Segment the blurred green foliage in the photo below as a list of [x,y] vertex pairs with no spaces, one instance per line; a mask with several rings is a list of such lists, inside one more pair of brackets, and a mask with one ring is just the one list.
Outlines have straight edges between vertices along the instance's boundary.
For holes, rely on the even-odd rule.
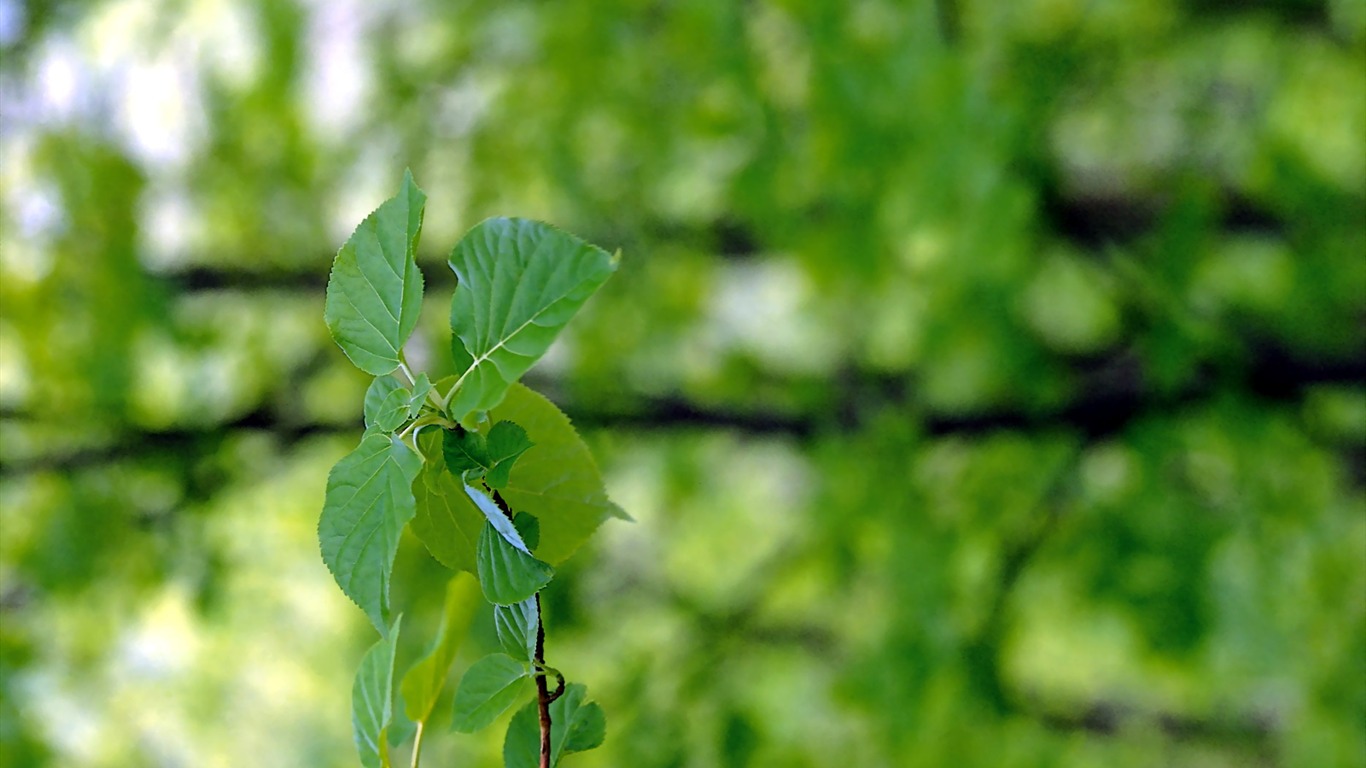
[[[1359,0],[1085,0],[490,4],[148,0],[0,2],[0,746],[6,766],[354,765],[345,692],[368,635],[363,616],[337,594],[315,548],[326,469],[358,440],[364,380],[331,343],[322,320],[323,287],[335,248],[410,166],[430,196],[421,255],[433,308],[444,306],[454,283],[439,249],[489,214],[540,217],[626,255],[620,270],[529,378],[574,417],[599,456],[610,493],[638,522],[614,523],[563,568],[545,601],[551,663],[590,681],[612,724],[602,749],[572,758],[580,766],[1366,766],[1366,4]],[[498,727],[485,739],[428,739],[430,764],[495,765]],[[399,591],[394,603],[407,611],[400,659],[417,659],[441,609]],[[408,352],[440,376],[446,315],[431,311]],[[442,580],[446,571],[405,540],[406,579]],[[456,661],[457,670],[498,646],[486,615]]]

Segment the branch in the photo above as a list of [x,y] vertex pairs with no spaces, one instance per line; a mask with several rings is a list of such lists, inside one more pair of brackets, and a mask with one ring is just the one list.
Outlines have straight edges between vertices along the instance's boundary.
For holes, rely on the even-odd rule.
[[1043,708],[1039,707],[1017,708],[1016,713],[1033,717],[1050,729],[1061,731],[1079,731],[1104,736],[1111,736],[1138,726],[1155,728],[1174,741],[1196,741],[1229,745],[1242,744],[1261,749],[1269,748],[1279,728],[1274,718],[1264,715],[1241,713],[1205,718],[1169,711],[1147,710],[1111,701],[1087,702],[1071,707]]
[[[1154,230],[1170,205],[1158,195],[1102,194],[1065,189],[1046,172],[1025,170],[1025,174],[1039,180],[1040,203],[1039,217],[1054,235],[1089,250],[1105,244],[1129,242]],[[695,223],[649,217],[624,231],[611,229],[590,235],[589,240],[639,245],[648,242],[666,242],[686,245],[726,261],[744,261],[789,245],[741,219],[724,215],[705,223]],[[326,271],[289,269],[233,269],[213,265],[253,263],[239,254],[217,253],[208,258],[187,253],[184,262],[198,265],[150,275],[178,292],[279,289],[321,292],[329,278]],[[1219,195],[1223,215],[1217,225],[1224,232],[1258,231],[1279,234],[1288,230],[1287,220],[1234,190],[1225,188]],[[962,35],[962,22],[957,0],[935,0],[935,15],[941,36],[950,44]],[[428,290],[452,290],[456,280],[437,254],[423,254],[419,258]],[[840,207],[819,199],[792,216],[819,228],[832,220]],[[331,265],[333,254],[318,254],[299,263],[310,265]]]
[[[554,696],[548,691],[546,676],[543,671],[535,675],[539,715],[540,735],[540,768],[551,768],[551,723],[550,705],[563,691],[565,680],[561,677]],[[540,669],[545,667],[544,648],[544,625],[541,610],[541,601],[539,592],[535,595],[538,623],[534,662]]]
[[[1094,363],[1082,375],[1081,396],[1052,410],[1004,409],[965,415],[927,414],[920,421],[927,436],[990,434],[1003,431],[1067,430],[1089,441],[1108,439],[1151,417],[1170,417],[1184,409],[1197,408],[1234,387],[1272,402],[1298,402],[1310,387],[1326,384],[1361,386],[1366,380],[1366,356],[1341,359],[1306,359],[1280,347],[1264,342],[1253,344],[1255,354],[1238,380],[1208,378],[1169,394],[1144,388],[1137,364],[1123,352]],[[601,393],[594,402],[566,402],[564,398],[552,398],[575,414],[575,424],[581,428],[622,428],[646,432],[692,429],[732,431],[755,436],[789,436],[804,442],[821,435],[856,432],[866,424],[884,417],[886,407],[905,409],[915,403],[908,375],[876,374],[852,370],[839,376],[826,405],[809,414],[704,406],[681,396],[636,398],[634,409],[604,408],[603,403],[632,401],[631,393]],[[269,430],[287,444],[318,434],[360,434],[360,423],[291,423],[283,420],[266,404],[249,413],[211,426],[125,432],[99,446],[4,461],[0,475],[21,474],[43,470],[69,471],[145,453],[216,450],[218,441],[235,429]],[[32,412],[5,410],[0,415],[10,428],[24,421],[39,423]],[[531,378],[543,390],[550,383]]]
[[[546,666],[544,648],[545,635],[540,592],[535,593],[537,617],[536,642],[532,661],[536,671],[534,676],[536,684],[540,734],[540,768],[551,768],[551,716],[549,706],[564,692],[565,682],[563,676],[559,674],[557,688],[553,693],[549,691],[545,672]],[[492,499],[510,522],[514,519],[514,513],[498,491],[491,491]]]
[[[0,476],[20,475],[41,471],[67,472],[138,456],[161,453],[196,456],[217,451],[229,434],[240,431],[268,431],[288,446],[315,435],[361,434],[361,424],[293,423],[283,421],[269,409],[262,408],[231,420],[204,427],[184,427],[162,430],[140,430],[123,432],[98,445],[9,460],[0,465]],[[26,414],[9,411],[0,416],[11,428],[25,422],[36,424],[42,423]]]
[[[1141,369],[1122,352],[1091,366],[1076,389],[1084,394],[1053,409],[1034,411],[1023,408],[998,409],[963,415],[929,413],[920,420],[929,436],[989,434],[1004,431],[1068,430],[1096,442],[1125,432],[1131,424],[1155,416],[1168,416],[1181,409],[1197,407],[1231,389],[1241,389],[1272,402],[1297,402],[1310,387],[1325,384],[1359,385],[1366,380],[1366,357],[1335,360],[1305,360],[1272,346],[1260,346],[1252,363],[1245,368],[1241,382],[1230,387],[1227,379],[1206,378],[1175,392],[1162,392],[1143,386]],[[639,407],[628,410],[603,408],[599,403],[630,401],[630,393],[604,394],[597,403],[569,403],[577,424],[584,427],[670,430],[683,428],[724,429],[757,435],[789,435],[802,441],[824,433],[853,432],[884,416],[883,407],[905,407],[915,402],[907,376],[853,372],[841,377],[852,383],[839,384],[825,411],[836,415],[834,419],[824,414],[790,414],[754,409],[707,408],[679,396],[638,399]]]

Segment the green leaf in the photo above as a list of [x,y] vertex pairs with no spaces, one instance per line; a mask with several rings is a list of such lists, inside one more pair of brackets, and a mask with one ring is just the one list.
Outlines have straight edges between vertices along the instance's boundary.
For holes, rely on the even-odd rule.
[[534,552],[539,544],[539,520],[534,516],[525,512],[517,512],[513,520],[513,525],[530,551]]
[[462,429],[446,431],[443,446],[443,452],[446,463],[452,474],[471,482],[483,477],[491,488],[498,489],[505,487],[512,468],[519,457],[533,445],[523,429],[513,422],[501,421],[492,426],[487,436],[475,431]]
[[352,714],[354,738],[362,765],[366,768],[386,768],[389,764],[387,746],[387,730],[393,717],[393,681],[395,652],[400,630],[401,617],[399,617],[384,638],[375,643],[364,655],[354,681],[352,693]]
[[361,223],[338,252],[328,281],[324,318],[333,338],[357,367],[376,376],[390,373],[399,366],[401,348],[416,327],[423,293],[423,280],[415,262],[414,252],[420,236],[426,196],[415,184],[410,171],[405,173],[400,193],[382,204]]
[[451,306],[452,352],[460,375],[449,407],[452,418],[462,422],[470,413],[493,409],[502,399],[508,387],[545,353],[554,338],[583,303],[616,269],[617,259],[600,248],[545,224],[522,219],[491,218],[473,227],[456,246],[448,262],[459,279]]
[[528,599],[552,580],[554,573],[553,568],[513,545],[489,524],[485,526],[479,540],[477,555],[477,574],[486,599],[496,605],[510,605]]
[[412,388],[408,414],[409,419],[414,418],[418,415],[424,402],[432,390],[432,384],[426,372],[418,374]]
[[375,378],[367,390],[364,400],[364,422],[367,429],[375,427],[381,407],[392,392],[402,389],[402,385],[394,378],[388,375],[383,375]]
[[381,403],[375,413],[373,427],[385,432],[392,432],[409,419],[409,404],[412,398],[412,393],[405,388],[400,387],[389,392]]
[[485,482],[495,490],[506,487],[512,469],[519,457],[533,446],[525,430],[514,422],[500,421],[493,425],[488,434],[486,443],[490,465],[486,473]]
[[[443,456],[447,467],[452,475],[471,481],[475,479],[486,469],[490,462],[485,436],[475,431],[462,429],[445,430],[443,444]],[[466,472],[476,472],[476,477],[470,477]]]
[[526,664],[503,654],[491,654],[474,663],[464,675],[455,694],[454,702],[453,729],[463,732],[471,733],[485,727],[514,704],[524,693],[529,676]]
[[574,712],[561,754],[566,754],[591,750],[601,745],[605,739],[605,714],[597,702],[589,702]]
[[412,484],[422,467],[422,459],[395,436],[368,432],[356,450],[336,463],[329,475],[324,505],[318,530],[323,560],[343,591],[362,608],[378,630],[383,632],[388,608],[389,581],[401,531],[414,514],[415,506]]
[[[588,750],[599,746],[605,738],[605,715],[596,703],[583,704],[587,688],[581,684],[569,684],[562,696],[550,705],[551,725],[551,765],[556,766],[564,755]],[[539,714],[536,702],[531,702],[516,713],[510,722],[504,744],[504,768],[537,768],[539,764],[540,748]]]
[[512,469],[507,486],[499,492],[514,512],[526,512],[538,518],[541,538],[535,552],[537,557],[551,564],[558,564],[574,553],[609,515],[620,509],[608,499],[597,465],[568,418],[551,401],[519,383],[510,388],[504,402],[490,413],[492,418],[514,422],[524,428],[535,447],[525,453]]
[[417,416],[433,387],[426,373],[420,373],[417,378],[411,391],[401,385],[392,375],[377,376],[367,391],[364,402],[365,424],[367,429],[374,428],[390,433],[407,421]]
[[[620,511],[607,497],[597,468],[587,448],[562,412],[548,400],[519,383],[511,386],[503,402],[489,413],[495,421],[512,421],[524,428],[534,446],[518,459],[510,474],[508,484],[498,492],[515,512],[526,512],[538,518],[541,538],[535,556],[555,565],[570,556],[606,518]],[[445,430],[425,430],[418,443],[427,462],[418,486],[418,511],[412,528],[436,559],[452,569],[476,571],[475,549],[486,518],[465,493],[460,480],[445,469],[442,449]]]
[[447,584],[442,622],[436,641],[428,654],[414,664],[403,677],[401,688],[407,717],[416,722],[426,722],[443,689],[456,653],[468,631],[481,600],[477,582],[469,574],[457,574]]
[[[516,712],[509,723],[505,738],[503,752],[505,768],[538,768],[540,753],[539,715],[537,702],[533,701]],[[551,736],[553,753],[557,723],[552,714]]]
[[494,605],[494,620],[496,632],[504,649],[515,658],[529,662],[534,658],[539,619],[539,610],[535,596],[508,606]]
[[447,430],[427,429],[419,436],[418,445],[425,460],[422,472],[414,486],[417,504],[416,514],[412,522],[412,529],[435,559],[451,569],[476,573],[476,543],[485,523],[485,517],[470,501],[459,478],[448,471],[443,455],[444,435],[449,434]]

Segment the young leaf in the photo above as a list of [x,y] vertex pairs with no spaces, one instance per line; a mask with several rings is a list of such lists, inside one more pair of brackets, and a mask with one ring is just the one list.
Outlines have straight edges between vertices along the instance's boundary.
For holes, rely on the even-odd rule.
[[396,437],[371,432],[366,434],[357,449],[336,463],[329,475],[325,499],[318,530],[323,560],[344,592],[363,609],[377,629],[383,633],[388,609],[389,581],[401,531],[416,510],[412,484],[422,466],[422,459]]
[[447,584],[442,623],[435,643],[430,652],[416,663],[403,677],[401,688],[407,717],[416,722],[426,722],[441,693],[457,650],[467,633],[481,599],[477,582],[467,574],[456,574]]
[[414,252],[420,236],[426,196],[415,184],[410,172],[406,172],[399,194],[382,204],[361,223],[338,252],[328,281],[324,317],[333,338],[357,367],[376,376],[390,373],[398,367],[400,349],[416,327],[423,293],[423,280],[415,262]]
[[510,605],[528,599],[552,580],[554,573],[552,567],[511,544],[491,525],[486,525],[480,537],[477,552],[477,574],[486,600],[496,605]]
[[496,632],[503,647],[512,656],[520,660],[530,662],[534,657],[539,619],[539,611],[535,597],[508,606],[494,605],[494,619]]
[[467,479],[472,481],[486,469],[490,462],[485,436],[475,431],[461,429],[445,430],[443,444],[443,455],[445,463],[451,474],[458,478],[466,477],[465,472],[475,471],[476,477]]
[[492,426],[487,435],[471,430],[451,430],[446,432],[443,444],[443,452],[446,463],[452,474],[472,482],[482,476],[491,488],[500,489],[507,484],[509,474],[517,459],[532,445],[523,428],[513,422],[501,421]]
[[[551,766],[556,766],[564,755],[599,747],[605,737],[605,715],[596,703],[583,704],[587,688],[581,684],[569,684],[562,696],[550,705],[551,715]],[[532,702],[517,712],[509,724],[504,744],[504,756],[505,768],[536,768],[539,764],[539,717],[536,703]]]
[[387,746],[387,731],[393,716],[392,698],[395,651],[400,631],[401,616],[389,630],[386,637],[375,643],[364,655],[354,681],[352,693],[352,714],[355,743],[363,766],[367,768],[386,768],[389,764]]
[[539,520],[534,516],[525,512],[519,512],[514,515],[513,525],[530,551],[534,552],[539,544]]
[[385,432],[392,432],[409,419],[409,405],[413,395],[410,391],[400,386],[387,394],[375,412],[373,423],[373,427]]
[[508,482],[511,470],[520,456],[533,446],[525,430],[514,422],[500,421],[493,425],[488,434],[486,443],[490,465],[487,470],[485,480],[489,487],[496,490],[504,488]]
[[364,399],[364,422],[367,429],[375,427],[381,407],[387,398],[392,392],[402,389],[402,385],[390,375],[383,375],[375,378],[367,390]]
[[529,677],[527,665],[503,654],[492,654],[477,661],[466,672],[457,689],[454,700],[453,729],[463,732],[471,733],[485,727],[514,704],[523,694]]
[[424,402],[432,390],[432,384],[426,372],[418,374],[412,388],[409,404],[408,415],[409,419],[414,418],[418,415]]
[[[514,511],[532,513],[539,521],[541,541],[536,548],[536,557],[554,565],[569,557],[608,516],[625,516],[607,497],[600,475],[588,449],[563,413],[545,398],[520,384],[513,384],[503,402],[489,413],[494,422],[512,421],[524,428],[535,447],[520,457],[510,473],[508,484],[499,492]],[[427,463],[418,490],[419,506],[412,528],[435,558],[452,569],[476,570],[475,548],[486,517],[465,493],[458,478],[446,470],[442,456],[442,430],[429,430],[418,439]]]
[[459,279],[451,306],[452,350],[460,374],[450,406],[451,417],[461,422],[472,412],[489,410],[501,401],[507,389],[547,350],[554,338],[585,301],[616,270],[617,259],[597,247],[543,223],[520,219],[492,218],[477,225],[457,244],[448,261]]

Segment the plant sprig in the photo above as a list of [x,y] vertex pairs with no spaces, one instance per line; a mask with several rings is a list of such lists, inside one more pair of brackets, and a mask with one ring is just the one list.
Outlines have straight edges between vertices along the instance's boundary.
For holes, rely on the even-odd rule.
[[[571,555],[606,517],[626,515],[608,499],[593,459],[565,415],[547,400],[517,382],[616,267],[620,258],[546,224],[522,219],[491,218],[475,226],[456,245],[448,261],[458,281],[451,305],[451,353],[458,373],[435,383],[409,366],[402,349],[416,328],[425,285],[415,259],[427,197],[406,172],[399,192],[364,219],[337,254],[329,279],[324,317],[334,339],[354,365],[375,376],[363,400],[365,432],[358,447],[332,467],[318,528],[322,557],[343,592],[362,609],[382,638],[365,654],[353,688],[353,718],[359,755],[365,768],[389,768],[389,738],[398,696],[415,726],[411,765],[419,765],[423,738],[473,613],[474,585],[493,609],[502,652],[483,657],[465,671],[452,699],[452,728],[468,732],[486,727],[525,698],[529,680],[536,694],[511,720],[503,747],[508,768],[553,768],[564,755],[597,747],[605,735],[605,718],[599,705],[583,701],[586,689],[546,663],[540,593],[554,578],[554,565]],[[400,534],[408,526],[437,560],[456,572],[444,587],[446,600],[441,628],[425,657],[401,666],[397,642],[400,624],[389,598]]]

